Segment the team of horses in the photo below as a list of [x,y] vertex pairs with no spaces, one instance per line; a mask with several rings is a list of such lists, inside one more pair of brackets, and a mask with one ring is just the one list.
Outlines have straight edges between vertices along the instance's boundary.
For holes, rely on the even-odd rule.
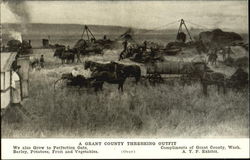
[[55,57],[59,58],[62,62],[62,64],[67,63],[74,63],[75,61],[77,62],[81,62],[80,57],[82,55],[87,55],[91,53],[98,54],[103,54],[102,50],[99,48],[95,48],[89,49],[91,48],[85,48],[81,47],[77,48],[75,47],[70,49],[63,45],[56,45],[56,48],[54,53],[54,57]]
[[216,72],[212,70],[208,67],[207,66],[205,62],[199,63],[194,63],[192,72],[190,72],[189,76],[194,78],[195,76],[201,82],[203,93],[204,95],[208,95],[208,86],[215,85],[217,86],[217,89],[219,93],[222,87],[223,91],[223,92],[225,95],[227,88],[231,88],[236,91],[243,90],[241,89],[247,88],[249,79],[248,77],[248,73],[243,70],[242,68],[238,68],[234,73],[234,74],[229,77],[228,77],[224,74],[220,72]]

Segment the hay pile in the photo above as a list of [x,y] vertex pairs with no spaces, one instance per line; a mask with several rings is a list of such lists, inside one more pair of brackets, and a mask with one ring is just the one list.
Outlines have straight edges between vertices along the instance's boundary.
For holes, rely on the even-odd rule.
[[212,31],[201,32],[199,35],[199,40],[200,40],[205,44],[211,47],[219,47],[228,46],[236,42],[237,41],[241,41],[243,40],[241,36],[238,34],[234,32],[225,32],[220,29],[216,29]]

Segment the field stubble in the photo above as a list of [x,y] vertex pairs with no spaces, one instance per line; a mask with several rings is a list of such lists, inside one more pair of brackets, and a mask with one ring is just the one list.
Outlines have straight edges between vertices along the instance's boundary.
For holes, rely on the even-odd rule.
[[[39,71],[32,71],[30,74],[30,95],[24,104],[24,108],[28,110],[33,116],[35,120],[30,120],[24,117],[21,121],[14,123],[2,122],[2,136],[7,137],[104,137],[165,137],[188,138],[207,137],[248,137],[249,133],[248,129],[249,125],[248,92],[234,92],[229,90],[226,95],[217,92],[217,88],[213,86],[209,88],[210,97],[203,96],[200,84],[196,83],[188,86],[182,86],[177,83],[173,85],[162,84],[155,86],[140,84],[136,85],[130,79],[125,82],[123,94],[117,90],[117,85],[105,84],[104,91],[98,93],[83,91],[78,91],[65,88],[54,91],[53,84],[60,76],[63,73],[70,71],[74,65],[65,65],[58,67],[60,62],[58,60],[56,65],[53,59],[47,61],[46,69]],[[83,67],[80,63],[78,67]]]

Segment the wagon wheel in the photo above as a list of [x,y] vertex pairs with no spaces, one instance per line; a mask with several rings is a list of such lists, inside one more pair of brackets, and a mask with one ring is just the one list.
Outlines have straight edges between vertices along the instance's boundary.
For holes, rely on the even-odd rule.
[[164,81],[164,80],[161,75],[157,73],[156,75],[155,73],[155,78],[158,84],[159,83],[163,83]]
[[153,76],[154,75],[149,75],[145,78],[147,78],[150,84],[154,84],[155,82]]
[[185,75],[187,74],[183,74],[180,79],[182,84],[185,85],[185,84],[190,85],[191,85],[191,76],[189,74]]
[[62,89],[66,87],[67,85],[68,80],[66,79],[60,79],[62,78],[58,79],[59,80],[55,81],[54,86],[54,90],[58,89]]
[[150,75],[147,77],[148,79],[151,84],[162,83],[164,82],[164,80],[161,76],[161,75],[157,73],[153,73],[155,74]]

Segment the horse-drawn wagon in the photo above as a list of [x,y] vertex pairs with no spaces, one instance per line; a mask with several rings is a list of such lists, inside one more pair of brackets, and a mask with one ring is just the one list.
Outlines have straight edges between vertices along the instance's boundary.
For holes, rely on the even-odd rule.
[[95,91],[97,91],[101,89],[103,83],[101,82],[96,81],[92,78],[87,78],[82,75],[73,76],[72,73],[64,73],[60,78],[55,81],[54,86],[54,90],[58,89],[56,88],[61,88],[61,89],[65,88],[78,89],[78,90],[83,89],[87,90],[93,88],[94,88]]

